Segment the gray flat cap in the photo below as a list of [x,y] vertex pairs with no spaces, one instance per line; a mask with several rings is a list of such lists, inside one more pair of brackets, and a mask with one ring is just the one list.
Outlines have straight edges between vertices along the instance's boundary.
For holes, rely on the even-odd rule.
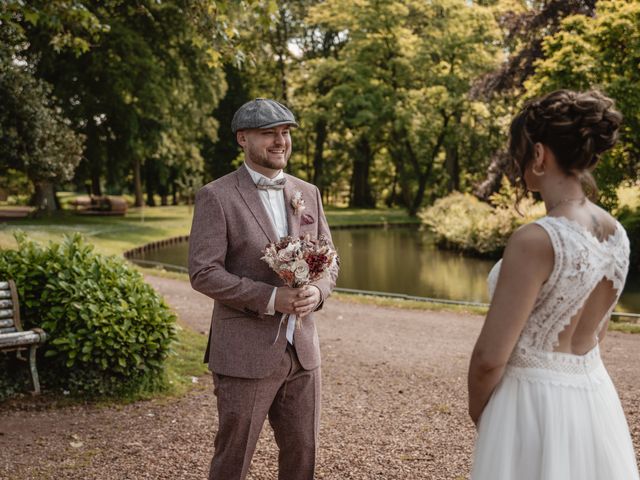
[[234,134],[240,130],[266,128],[288,124],[298,127],[294,115],[287,107],[276,101],[269,99],[257,98],[242,105],[236,112],[232,120],[231,129]]

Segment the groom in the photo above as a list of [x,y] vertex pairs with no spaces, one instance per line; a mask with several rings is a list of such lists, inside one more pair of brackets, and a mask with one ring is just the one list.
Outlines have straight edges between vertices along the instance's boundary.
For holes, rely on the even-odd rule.
[[[260,257],[265,246],[287,235],[330,236],[318,188],[283,172],[291,153],[291,128],[297,126],[294,116],[284,105],[272,100],[259,98],[244,104],[233,116],[232,131],[244,152],[244,163],[238,170],[206,185],[197,193],[189,247],[189,273],[193,288],[215,299],[210,333],[205,358],[213,375],[219,420],[209,478],[215,480],[234,480],[246,477],[260,432],[267,416],[273,429],[279,450],[279,480],[313,480],[318,437],[320,402],[320,354],[318,337],[312,312],[320,308],[335,286],[337,267],[326,277],[312,285],[300,288],[288,288]],[[301,328],[295,328],[295,317],[301,318]],[[280,324],[285,314],[289,314],[287,321]]]

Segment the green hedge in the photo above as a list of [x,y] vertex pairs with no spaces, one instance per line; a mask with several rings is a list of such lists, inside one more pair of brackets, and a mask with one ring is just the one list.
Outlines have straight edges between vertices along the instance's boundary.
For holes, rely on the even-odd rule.
[[[59,388],[76,395],[91,396],[118,395],[159,387],[163,384],[163,364],[175,335],[175,316],[152,288],[143,281],[142,275],[117,257],[99,255],[77,235],[67,237],[60,243],[51,243],[45,247],[27,239],[24,234],[17,234],[18,250],[0,250],[0,278],[13,278],[17,284],[24,328],[41,327],[49,334],[49,340],[40,350],[38,365],[44,388]],[[0,397],[10,395],[15,389],[15,379],[0,371]],[[2,362],[14,361],[3,357]]]
[[[544,207],[542,203],[535,203],[529,198],[524,199],[519,206],[522,216],[517,212],[513,204],[513,192],[503,186],[502,191],[490,198],[495,206],[482,202],[472,195],[455,192],[435,202],[433,206],[427,208],[418,213],[424,226],[434,234],[436,242],[441,247],[481,256],[495,257],[500,256],[510,235],[520,226],[544,215]],[[625,205],[613,212],[625,228],[629,237],[631,246],[630,271],[640,273],[640,209]]]
[[627,232],[630,242],[631,253],[630,256],[630,270],[637,272],[640,272],[640,209],[636,210],[632,210],[629,208],[622,208],[618,213],[618,218],[620,222],[624,227]]
[[434,234],[436,243],[442,247],[481,256],[495,257],[501,254],[510,235],[520,226],[542,216],[544,212],[544,206],[527,197],[518,205],[522,215],[516,211],[513,201],[513,192],[504,187],[502,192],[493,196],[492,201],[495,207],[479,200],[472,195],[455,192],[438,200],[431,206],[421,211],[419,215],[423,224]]

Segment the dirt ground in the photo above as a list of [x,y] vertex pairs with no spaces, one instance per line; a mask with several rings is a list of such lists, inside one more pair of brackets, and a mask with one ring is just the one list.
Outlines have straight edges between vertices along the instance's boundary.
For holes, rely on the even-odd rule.
[[[468,477],[475,431],[466,413],[466,372],[468,357],[483,320],[475,315],[382,308],[329,299],[318,320],[323,359],[323,403],[320,446],[316,479],[405,479],[463,479]],[[204,375],[190,393],[179,399],[165,399],[111,407],[81,406],[51,408],[29,399],[21,409],[14,404],[0,406],[0,479],[206,479],[217,421],[211,378]],[[603,356],[622,399],[638,455],[640,448],[640,335],[610,333],[603,345]],[[182,323],[204,334],[208,329],[212,300],[192,291],[187,282],[155,277],[146,278],[178,313]],[[277,479],[277,453],[269,426],[265,426],[249,476],[252,480]]]

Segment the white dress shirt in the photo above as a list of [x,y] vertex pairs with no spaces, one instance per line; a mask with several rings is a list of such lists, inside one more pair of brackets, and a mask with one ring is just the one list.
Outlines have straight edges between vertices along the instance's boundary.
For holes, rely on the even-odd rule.
[[[257,191],[277,233],[280,238],[284,237],[288,235],[288,227],[285,202],[283,189],[261,189]],[[286,332],[286,337],[289,343],[293,344],[293,338],[296,320],[296,314],[289,314]],[[275,300],[277,288],[275,286],[265,313],[271,315],[275,314]],[[244,164],[256,185],[261,177],[268,178],[263,175],[251,169],[246,162]],[[277,180],[285,177],[282,170],[273,178],[267,180]]]

